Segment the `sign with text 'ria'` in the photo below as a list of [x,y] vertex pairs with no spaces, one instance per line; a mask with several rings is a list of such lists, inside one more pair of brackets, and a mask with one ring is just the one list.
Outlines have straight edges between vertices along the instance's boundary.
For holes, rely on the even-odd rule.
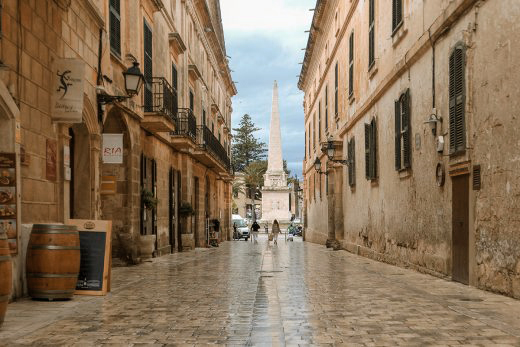
[[119,164],[123,164],[123,134],[103,134],[103,144],[102,153],[103,163]]
[[51,113],[53,122],[81,123],[82,121],[85,72],[85,62],[79,59],[56,59],[53,64],[53,76],[52,105]]

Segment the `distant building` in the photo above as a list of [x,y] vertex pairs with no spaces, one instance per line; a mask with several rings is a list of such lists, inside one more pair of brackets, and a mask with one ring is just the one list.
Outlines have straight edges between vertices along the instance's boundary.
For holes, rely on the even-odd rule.
[[[516,114],[520,97],[520,46],[518,21],[520,9],[516,0],[486,1],[467,0],[441,1],[402,0],[380,1],[325,1],[317,0],[298,87],[304,91],[305,131],[305,158],[304,162],[306,239],[380,260],[451,278],[462,283],[520,298],[520,240],[518,214],[520,207],[520,168],[518,134],[520,119]],[[333,149],[335,163],[326,154]],[[320,173],[315,170],[316,159],[321,166]]]
[[253,218],[253,211],[256,210],[256,218],[261,218],[261,195],[259,191],[255,192],[249,188],[245,185],[244,174],[240,172],[236,172],[234,180],[232,184],[238,188],[233,193],[233,200],[232,204],[233,214],[238,214],[244,218],[251,219]]

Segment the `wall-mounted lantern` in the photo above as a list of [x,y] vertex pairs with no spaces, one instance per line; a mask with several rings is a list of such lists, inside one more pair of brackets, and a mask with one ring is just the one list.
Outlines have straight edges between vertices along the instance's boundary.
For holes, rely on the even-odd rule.
[[429,124],[432,132],[432,134],[434,137],[435,135],[436,137],[438,125],[439,127],[441,126],[437,124],[442,122],[442,117],[438,116],[437,115],[435,110],[435,108],[428,118],[428,120],[423,123],[425,124]]
[[138,94],[144,82],[144,76],[140,70],[138,62],[133,62],[133,66],[127,69],[123,74],[125,82],[125,88],[127,95],[117,96],[116,94],[115,96],[106,94],[102,86],[98,86],[98,102],[103,105],[115,102],[120,102],[126,99]]
[[350,165],[350,160],[342,160],[334,159],[335,153],[335,147],[334,142],[332,138],[329,138],[327,142],[326,152],[329,160],[330,161],[334,163],[339,163],[343,165]]

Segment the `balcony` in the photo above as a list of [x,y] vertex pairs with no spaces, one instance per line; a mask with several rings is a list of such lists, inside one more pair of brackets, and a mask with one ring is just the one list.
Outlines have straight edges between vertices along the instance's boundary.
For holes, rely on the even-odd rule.
[[202,151],[197,156],[200,161],[206,165],[212,167],[220,167],[221,174],[229,174],[231,166],[230,164],[230,160],[225,149],[207,126],[202,125],[197,127],[197,143]]
[[190,147],[194,147],[196,143],[197,137],[197,131],[196,118],[191,109],[187,108],[179,108],[176,119],[176,129],[170,133],[171,137],[171,142],[179,149]]
[[173,89],[166,79],[161,77],[153,77],[152,80],[148,85],[151,91],[148,98],[145,94],[144,118],[140,125],[146,130],[153,133],[164,132],[174,132],[177,119],[177,110],[178,104],[177,95],[177,91]]

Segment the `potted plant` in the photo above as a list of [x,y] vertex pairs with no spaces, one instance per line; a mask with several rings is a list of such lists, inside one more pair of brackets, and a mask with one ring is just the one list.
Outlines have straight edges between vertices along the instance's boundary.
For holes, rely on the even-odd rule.
[[154,193],[149,190],[145,188],[146,189],[143,189],[141,193],[141,197],[144,208],[148,210],[152,210],[156,208],[158,203],[158,199],[154,196]]
[[[181,232],[181,243],[184,249],[194,249],[195,245],[194,240],[194,235],[188,230],[187,225],[183,223],[185,230]],[[187,217],[195,215],[195,211],[192,206],[189,202],[181,202],[178,212],[180,217],[186,221]]]

